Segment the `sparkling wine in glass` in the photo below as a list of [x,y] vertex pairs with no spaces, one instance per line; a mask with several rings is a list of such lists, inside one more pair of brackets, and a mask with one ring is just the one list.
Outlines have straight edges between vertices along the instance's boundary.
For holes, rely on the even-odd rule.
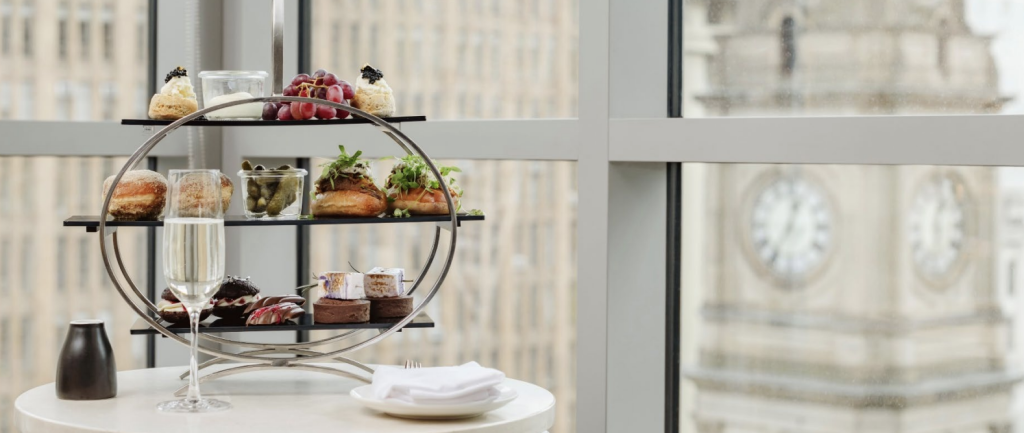
[[202,413],[229,409],[231,405],[224,401],[200,397],[197,363],[198,339],[198,327],[202,310],[218,290],[225,275],[225,259],[224,228],[220,176],[218,170],[170,170],[168,178],[168,205],[165,215],[163,233],[163,266],[165,279],[171,291],[183,304],[189,314],[191,337],[190,373],[188,393],[185,399],[168,401],[158,404],[158,410],[168,412]]

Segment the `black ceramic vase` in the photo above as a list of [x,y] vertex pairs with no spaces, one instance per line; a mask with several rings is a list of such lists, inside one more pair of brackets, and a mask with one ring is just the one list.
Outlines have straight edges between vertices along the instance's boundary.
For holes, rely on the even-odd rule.
[[102,321],[98,320],[71,321],[57,365],[56,380],[56,394],[59,399],[70,400],[97,400],[115,397],[117,391],[115,358]]

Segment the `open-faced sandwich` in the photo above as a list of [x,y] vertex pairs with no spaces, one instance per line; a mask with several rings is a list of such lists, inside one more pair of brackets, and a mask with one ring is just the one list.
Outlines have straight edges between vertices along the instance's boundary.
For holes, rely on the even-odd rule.
[[371,177],[369,161],[358,159],[362,152],[358,151],[351,155],[346,152],[344,146],[339,146],[341,154],[335,161],[324,165],[324,170],[316,182],[311,207],[312,214],[317,217],[339,217],[350,216],[367,217],[376,216],[387,210],[387,202],[384,194],[375,184]]
[[[394,167],[385,184],[389,206],[389,211],[394,212],[395,216],[402,216],[402,214],[427,215],[449,214],[449,208],[442,191],[440,183],[420,156],[408,155],[400,160]],[[448,166],[438,166],[441,175],[447,184],[457,211],[460,207],[460,198],[463,193],[450,173],[462,171],[456,167]]]

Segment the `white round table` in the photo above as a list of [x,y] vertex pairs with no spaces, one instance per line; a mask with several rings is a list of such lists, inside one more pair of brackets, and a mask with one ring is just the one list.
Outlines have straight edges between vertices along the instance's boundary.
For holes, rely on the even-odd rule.
[[[507,380],[506,385],[517,390],[519,397],[504,407],[475,418],[452,421],[416,421],[394,418],[365,408],[348,395],[349,390],[366,384],[353,379],[316,373],[285,370],[252,372],[218,379],[201,385],[202,394],[228,401],[235,406],[229,411],[206,414],[169,414],[157,412],[154,405],[173,398],[173,392],[185,383],[177,378],[187,367],[170,367],[119,372],[118,377],[118,393],[115,398],[95,401],[70,401],[57,399],[53,382],[25,392],[15,402],[18,429],[23,433],[47,432],[51,433],[90,432],[157,433],[205,432],[288,433],[292,432],[403,433],[477,432],[482,433],[539,433],[553,426],[555,399],[551,393],[538,386],[515,380]],[[232,364],[205,369],[202,373],[239,365]]]

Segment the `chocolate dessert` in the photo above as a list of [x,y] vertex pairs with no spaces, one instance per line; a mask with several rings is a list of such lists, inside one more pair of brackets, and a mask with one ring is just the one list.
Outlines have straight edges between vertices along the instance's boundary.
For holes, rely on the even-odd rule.
[[252,283],[248,278],[244,279],[237,277],[228,276],[222,284],[218,292],[214,296],[215,300],[213,314],[223,319],[238,319],[242,317],[247,308],[260,298],[259,292],[259,288]]
[[395,318],[404,317],[410,314],[413,310],[413,298],[410,296],[396,296],[398,297],[369,298],[370,306],[370,316],[373,321],[382,318]]
[[[161,293],[161,300],[157,305],[159,314],[162,319],[177,325],[188,324],[189,320],[188,312],[185,307],[176,297],[168,287]],[[201,312],[199,320],[203,320],[210,316],[213,310],[213,303],[208,303]]]
[[345,300],[324,298],[320,298],[314,305],[313,311],[314,323],[321,323],[337,324],[342,323],[359,323],[368,322],[370,318],[370,302],[365,300]]
[[256,309],[251,313],[246,321],[246,326],[255,325],[275,325],[282,324],[289,321],[294,321],[306,314],[305,311],[297,304],[290,302],[282,302]]

